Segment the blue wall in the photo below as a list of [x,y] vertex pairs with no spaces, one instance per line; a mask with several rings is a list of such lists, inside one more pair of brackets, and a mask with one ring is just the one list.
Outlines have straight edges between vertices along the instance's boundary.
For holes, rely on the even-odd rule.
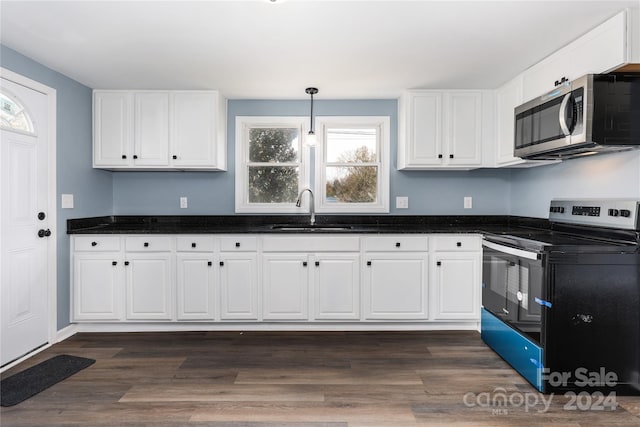
[[[111,214],[113,206],[111,173],[92,169],[92,131],[91,127],[92,95],[91,89],[22,55],[0,44],[0,66],[55,89],[57,98],[57,225],[52,228],[57,237],[57,278],[58,330],[69,324],[70,294],[69,238],[66,232],[66,219],[71,218],[85,217]],[[75,209],[60,209],[60,197],[63,193],[75,195]]]
[[[149,214],[200,214],[209,215],[234,213],[235,129],[235,116],[307,116],[309,112],[309,101],[275,101],[231,100],[228,104],[227,137],[228,143],[228,172],[118,172],[113,174],[114,213],[122,215]],[[465,172],[424,172],[418,171],[402,172],[396,170],[397,124],[397,100],[317,100],[314,104],[314,111],[317,116],[341,115],[346,116],[391,116],[391,162],[390,179],[391,213],[417,215],[462,214],[507,214],[509,207],[509,184],[510,170],[481,170]],[[395,196],[408,196],[410,209],[395,210]],[[463,209],[463,196],[473,196],[474,207],[470,210]],[[188,196],[189,209],[179,209],[179,196]]]

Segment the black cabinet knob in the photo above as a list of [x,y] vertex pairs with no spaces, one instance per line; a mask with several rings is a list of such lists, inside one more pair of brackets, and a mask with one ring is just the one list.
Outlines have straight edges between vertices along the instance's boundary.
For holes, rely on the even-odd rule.
[[437,261],[436,265],[439,266],[441,266],[441,262],[439,261]]
[[116,266],[117,265],[117,261],[112,261],[112,266]]
[[305,261],[303,261],[302,265],[303,263],[303,267],[306,267],[307,266],[307,262]]
[[219,264],[220,266],[224,266],[224,262],[222,261],[220,261]]
[[240,247],[240,242],[236,242],[235,245],[235,247]]
[[457,244],[457,247],[461,247],[462,245],[462,243],[461,242],[457,242],[456,246]]
[[124,263],[126,267],[127,266],[129,265],[129,261],[125,261]]
[[122,159],[127,159],[127,156],[126,155],[122,155]]
[[91,246],[93,247],[97,246],[97,242],[93,241],[92,243],[91,241]]
[[454,157],[454,154],[450,154],[449,157],[451,159],[455,158]]
[[177,155],[173,155],[172,158],[172,159],[176,160],[177,159]]
[[192,243],[191,246],[192,248],[196,248],[196,243]]
[[438,158],[441,159],[443,158],[443,155],[442,154],[438,154]]
[[371,266],[372,264],[372,262],[371,261],[367,261],[367,266]]
[[401,243],[400,242],[396,242],[395,245],[398,249],[401,245]]
[[212,261],[208,261],[207,265],[210,266],[212,266],[213,262],[212,264]]
[[134,154],[133,159],[138,159],[138,157],[139,156],[135,155]]
[[319,261],[315,261],[315,265],[317,268],[320,264],[320,262]]
[[143,246],[144,244],[144,247],[149,247],[149,243],[148,242],[144,242]]

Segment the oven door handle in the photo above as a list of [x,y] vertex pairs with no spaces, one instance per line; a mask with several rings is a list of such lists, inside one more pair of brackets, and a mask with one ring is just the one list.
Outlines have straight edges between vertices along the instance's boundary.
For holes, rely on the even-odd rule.
[[540,260],[540,254],[533,252],[523,250],[502,245],[491,242],[483,239],[482,243],[484,247],[485,247],[504,253],[532,260]]

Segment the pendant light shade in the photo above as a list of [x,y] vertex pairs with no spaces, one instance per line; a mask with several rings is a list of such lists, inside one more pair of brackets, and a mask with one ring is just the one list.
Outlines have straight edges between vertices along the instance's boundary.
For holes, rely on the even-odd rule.
[[305,141],[306,145],[310,147],[314,147],[317,143],[317,139],[316,135],[314,131],[313,110],[313,96],[318,93],[318,89],[313,87],[308,87],[310,88],[306,88],[305,92],[310,95],[310,124],[309,131],[306,137]]

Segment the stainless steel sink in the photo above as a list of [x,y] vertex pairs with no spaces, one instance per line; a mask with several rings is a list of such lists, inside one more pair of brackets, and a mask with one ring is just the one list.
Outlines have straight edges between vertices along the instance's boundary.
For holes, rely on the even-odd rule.
[[274,225],[271,227],[273,230],[294,231],[347,231],[352,229],[352,226],[343,225],[327,224],[301,225],[302,224],[284,224],[280,225]]

